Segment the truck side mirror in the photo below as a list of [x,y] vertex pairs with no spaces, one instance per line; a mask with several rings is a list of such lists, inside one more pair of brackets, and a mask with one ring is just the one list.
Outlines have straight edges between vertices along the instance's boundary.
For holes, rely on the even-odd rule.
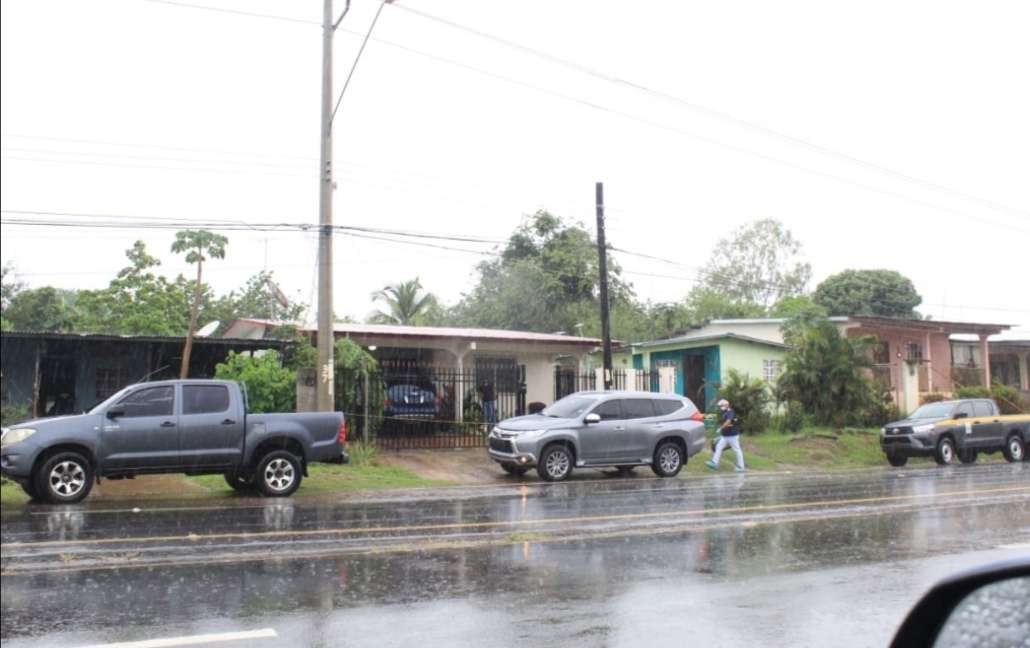
[[584,421],[587,424],[595,424],[600,422],[601,418],[599,414],[594,413],[590,413],[585,416]]
[[959,412],[954,415],[953,419],[959,419],[968,418],[968,415],[969,416],[967,412]]
[[113,408],[106,411],[106,417],[111,420],[116,420],[117,418],[125,416],[125,412],[124,409],[117,408]]

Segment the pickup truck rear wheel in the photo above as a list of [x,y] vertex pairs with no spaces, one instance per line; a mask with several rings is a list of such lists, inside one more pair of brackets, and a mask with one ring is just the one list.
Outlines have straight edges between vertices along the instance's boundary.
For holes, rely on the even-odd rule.
[[889,464],[894,467],[901,467],[905,466],[909,458],[905,455],[900,454],[888,453],[886,457]]
[[290,452],[283,450],[279,450],[268,453],[259,461],[254,480],[256,486],[262,495],[270,497],[283,497],[291,495],[299,488],[302,478],[302,471],[301,460]]
[[937,445],[935,453],[935,460],[940,465],[949,465],[954,463],[956,453],[954,443],[950,437],[942,437]]
[[1018,435],[1014,433],[1007,438],[1003,453],[1007,461],[1012,462],[1016,462],[1023,461],[1026,456],[1026,449],[1025,445]]
[[87,496],[92,488],[94,476],[91,464],[84,456],[76,452],[68,451],[55,454],[44,461],[34,476],[34,488],[41,499],[54,504],[66,504],[79,502]]
[[233,471],[227,471],[224,475],[226,483],[235,491],[243,493],[252,492],[254,489],[254,484],[253,477],[246,478]]

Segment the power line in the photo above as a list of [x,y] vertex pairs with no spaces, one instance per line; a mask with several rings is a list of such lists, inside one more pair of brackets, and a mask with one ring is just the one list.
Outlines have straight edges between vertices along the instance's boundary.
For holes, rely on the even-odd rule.
[[729,113],[682,98],[627,79],[622,78],[505,38],[425,12],[404,4],[395,4],[395,8],[502,45],[590,76],[684,106],[694,111],[809,149],[826,156],[835,157],[857,165],[935,190],[950,193],[971,201],[978,202],[992,209],[1009,212],[1023,216],[1030,216],[1030,212],[973,195],[883,166],[738,117]]
[[210,153],[223,155],[286,158],[301,160],[317,163],[317,157],[275,153],[268,153],[253,151],[245,151],[176,146],[161,144],[145,144],[141,143],[98,139],[61,137],[29,134],[0,133],[0,137],[34,140],[63,142],[85,144],[146,149],[155,149],[199,153]]
[[189,3],[172,0],[139,0],[141,1],[181,8],[189,8],[221,13],[246,16],[249,17],[272,19],[289,22],[306,24],[321,25],[319,21],[291,17],[287,16],[254,12]]

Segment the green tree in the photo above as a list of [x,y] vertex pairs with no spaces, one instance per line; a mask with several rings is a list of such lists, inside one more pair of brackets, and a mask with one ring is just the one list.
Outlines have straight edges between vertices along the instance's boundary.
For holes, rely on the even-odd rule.
[[71,304],[74,293],[47,286],[33,289],[25,289],[14,294],[3,313],[5,324],[14,330],[55,332],[71,331],[75,315]]
[[439,306],[436,297],[430,293],[424,291],[418,276],[411,280],[387,286],[371,294],[374,302],[382,302],[386,309],[377,311],[369,317],[370,322],[381,324],[414,325],[423,325],[427,323],[427,315],[439,313]]
[[732,369],[728,372],[726,380],[719,387],[716,402],[723,397],[730,402],[732,408],[740,419],[742,432],[750,434],[759,433],[766,430],[771,420],[770,408],[771,396],[768,385],[761,378],[754,378],[745,373]]
[[[249,278],[244,286],[212,301],[201,313],[201,320],[205,322],[220,321],[219,331],[223,332],[233,320],[241,318],[257,318],[280,322],[299,322],[306,308],[304,304],[290,300],[276,284],[273,271],[262,271]],[[295,332],[286,326],[274,329],[278,334],[287,338],[292,338]]]
[[[335,383],[335,393],[336,409],[344,412],[352,420],[359,412],[363,415],[363,401],[366,379],[372,378],[378,371],[378,363],[364,348],[347,338],[336,340],[334,347]],[[369,416],[380,417],[383,395],[370,394]],[[370,388],[374,389],[380,382],[369,379]]]
[[696,324],[702,324],[713,319],[756,318],[765,316],[767,310],[760,304],[743,298],[736,294],[703,286],[698,286],[691,290],[686,299],[686,308],[692,322]]
[[913,310],[923,301],[910,280],[894,270],[846,270],[828,278],[817,286],[814,296],[815,302],[824,307],[831,316],[869,315],[902,318],[916,318],[920,316]]
[[[811,277],[810,264],[799,261],[802,245],[782,223],[772,219],[763,219],[739,228],[730,237],[720,240],[706,265],[702,275],[702,285],[695,289],[705,293],[720,294],[731,304],[746,308],[756,305],[763,310],[784,297],[804,294]],[[692,297],[690,301],[698,301],[701,297]]]
[[[571,334],[579,330],[589,334],[599,317],[598,286],[599,281],[597,248],[592,235],[580,225],[571,224],[545,211],[540,211],[525,220],[506,242],[498,258],[478,264],[476,285],[452,311],[452,320],[459,325],[550,332],[562,331]],[[616,261],[609,259],[609,294],[613,313],[633,301],[632,287],[621,280],[621,269]],[[613,328],[613,337],[626,334]]]
[[249,411],[255,413],[289,412],[295,410],[296,396],[296,372],[281,365],[279,356],[274,350],[257,357],[252,357],[231,351],[225,362],[216,365],[215,378],[240,382],[245,385],[247,396]]
[[884,402],[862,370],[870,365],[869,350],[872,340],[868,338],[849,338],[843,335],[833,323],[824,318],[803,317],[784,327],[785,340],[791,345],[784,364],[784,369],[777,386],[778,399],[799,404],[817,423],[837,425],[852,423],[866,423],[881,416],[884,410]]
[[197,268],[197,273],[192,302],[190,309],[190,316],[180,372],[180,378],[187,378],[194,334],[196,330],[203,294],[202,270],[204,261],[210,258],[224,259],[225,253],[225,247],[229,241],[224,236],[205,230],[184,230],[176,233],[176,239],[170,250],[176,254],[185,253],[187,263],[195,264]]
[[769,316],[775,318],[795,318],[801,315],[810,315],[826,317],[828,314],[824,308],[815,302],[811,296],[806,295],[784,297],[777,301],[771,308],[769,312]]

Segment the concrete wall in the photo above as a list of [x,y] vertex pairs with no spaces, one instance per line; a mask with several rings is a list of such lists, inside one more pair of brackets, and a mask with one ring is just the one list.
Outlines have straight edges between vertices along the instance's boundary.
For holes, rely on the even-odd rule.
[[764,361],[768,360],[781,362],[781,369],[788,350],[783,348],[747,342],[739,340],[729,339],[720,344],[722,380],[725,380],[730,369],[734,369],[753,378],[763,378]]

